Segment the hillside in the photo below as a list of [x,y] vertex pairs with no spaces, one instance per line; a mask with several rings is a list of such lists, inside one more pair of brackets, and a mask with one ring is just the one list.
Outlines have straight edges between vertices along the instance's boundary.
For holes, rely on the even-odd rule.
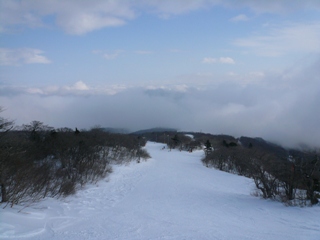
[[320,207],[311,208],[287,207],[278,202],[264,200],[250,195],[254,189],[252,180],[247,178],[204,167],[200,160],[204,152],[199,150],[190,152],[162,149],[164,145],[159,143],[147,142],[146,149],[153,158],[139,164],[133,163],[127,166],[114,166],[114,171],[107,180],[100,181],[95,185],[88,186],[74,195],[61,200],[49,199],[25,208],[19,207],[0,209],[0,239],[75,239],[169,239],[246,239],[250,240],[263,239],[296,240],[305,239],[312,240],[319,239],[320,233]]

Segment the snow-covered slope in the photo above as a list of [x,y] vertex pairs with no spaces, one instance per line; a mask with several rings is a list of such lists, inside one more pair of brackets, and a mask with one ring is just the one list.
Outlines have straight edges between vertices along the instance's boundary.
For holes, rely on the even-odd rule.
[[307,208],[287,207],[277,202],[262,200],[250,195],[253,189],[252,181],[246,178],[206,168],[201,163],[202,151],[196,151],[192,153],[175,151],[161,150],[163,145],[149,142],[146,147],[153,158],[139,164],[132,163],[128,166],[115,166],[114,171],[107,181],[102,181],[95,185],[88,186],[75,195],[62,200],[49,199],[21,210],[21,206],[11,208],[0,209],[0,239],[57,239],[61,240],[98,239],[140,239],[248,239],[254,240],[261,239],[271,239],[292,240],[297,239],[320,240],[320,207]]

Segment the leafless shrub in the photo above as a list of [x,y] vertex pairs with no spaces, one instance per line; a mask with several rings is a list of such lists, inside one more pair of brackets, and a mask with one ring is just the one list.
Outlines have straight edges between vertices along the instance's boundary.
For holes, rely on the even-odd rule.
[[132,161],[138,159],[146,159],[150,157],[146,151],[141,148],[145,145],[144,139],[137,139],[136,136],[106,133],[101,128],[95,128],[88,131],[75,129],[76,131],[66,128],[56,130],[38,121],[34,121],[29,124],[23,126],[22,130],[13,131],[5,135],[0,144],[0,156],[1,198],[5,205],[12,205],[27,202],[32,202],[37,201],[45,197],[64,197],[74,193],[80,187],[88,183],[95,183],[112,172],[111,162],[119,164],[120,163]]

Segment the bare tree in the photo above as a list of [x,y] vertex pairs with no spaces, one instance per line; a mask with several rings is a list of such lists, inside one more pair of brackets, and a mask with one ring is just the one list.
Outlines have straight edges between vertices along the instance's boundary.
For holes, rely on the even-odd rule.
[[[0,117],[0,132],[2,137],[3,135],[3,133],[10,131],[13,127],[14,122],[2,117]],[[0,113],[4,111],[2,107],[0,107]]]
[[25,124],[22,126],[24,131],[26,131],[29,135],[31,139],[32,140],[36,141],[40,141],[42,139],[44,134],[54,129],[54,128],[44,124],[43,122],[33,120],[30,124]]
[[[7,132],[13,128],[13,121],[11,121],[2,117],[0,117],[0,177],[1,197],[1,202],[6,202],[7,200],[7,194],[5,181],[6,175],[6,161],[8,153],[7,150],[11,147],[7,145],[2,142],[2,139]],[[4,108],[0,107],[0,113],[4,110],[2,109]]]

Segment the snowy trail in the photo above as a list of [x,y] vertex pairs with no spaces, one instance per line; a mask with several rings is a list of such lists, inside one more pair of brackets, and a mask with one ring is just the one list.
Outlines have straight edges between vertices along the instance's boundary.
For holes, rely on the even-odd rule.
[[203,151],[196,151],[192,153],[175,151],[160,150],[163,145],[156,143],[148,143],[146,147],[152,158],[145,162],[138,164],[133,163],[128,166],[116,166],[108,181],[101,181],[95,186],[89,186],[75,195],[62,201],[50,199],[17,213],[17,209],[7,209],[1,210],[0,239],[120,239],[246,239],[250,240],[265,239],[297,239],[320,240],[320,211],[319,207],[308,208],[286,207],[279,203],[271,201],[266,201],[249,195],[253,188],[252,180],[211,169],[205,168],[200,161]]

